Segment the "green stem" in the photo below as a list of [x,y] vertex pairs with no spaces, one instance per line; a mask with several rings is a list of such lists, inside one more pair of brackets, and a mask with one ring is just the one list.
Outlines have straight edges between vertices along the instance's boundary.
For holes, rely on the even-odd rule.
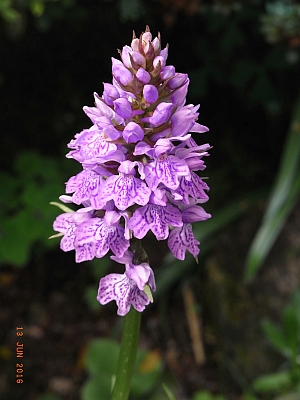
[[121,342],[119,357],[116,375],[116,379],[111,396],[111,400],[128,400],[131,385],[131,381],[134,370],[139,339],[140,330],[141,314],[132,307],[130,310],[124,317],[124,323]]

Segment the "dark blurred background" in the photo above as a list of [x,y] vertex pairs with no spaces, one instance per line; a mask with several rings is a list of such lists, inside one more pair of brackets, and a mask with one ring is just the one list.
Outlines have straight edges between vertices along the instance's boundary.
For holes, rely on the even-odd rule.
[[[102,309],[91,309],[97,287],[97,268],[74,264],[74,254],[63,254],[58,248],[58,239],[49,243],[46,238],[52,234],[52,222],[60,210],[48,204],[64,192],[64,182],[80,169],[74,160],[65,160],[66,145],[76,133],[91,125],[82,110],[83,105],[93,106],[93,92],[103,93],[103,82],[111,82],[111,57],[118,58],[118,49],[131,42],[133,29],[138,37],[148,24],[154,37],[161,32],[163,47],[169,43],[168,64],[175,65],[176,71],[190,74],[190,84],[187,103],[201,104],[199,123],[209,126],[210,132],[195,139],[200,143],[208,142],[213,146],[204,175],[209,176],[210,198],[205,209],[213,215],[223,210],[223,219],[215,219],[214,238],[200,260],[200,265],[162,287],[167,296],[161,296],[148,318],[160,326],[162,316],[168,318],[171,328],[180,314],[185,315],[181,291],[183,282],[192,285],[204,329],[203,341],[207,354],[207,364],[197,365],[193,359],[189,335],[170,338],[172,330],[161,328],[160,347],[166,351],[175,344],[179,357],[190,354],[190,358],[176,371],[182,386],[182,399],[190,398],[197,390],[207,390],[237,399],[245,392],[253,393],[250,382],[260,374],[268,372],[282,364],[281,356],[268,358],[270,349],[257,361],[267,341],[260,330],[260,322],[265,314],[280,320],[280,313],[300,283],[297,265],[299,258],[299,207],[295,209],[286,226],[286,231],[267,261],[268,265],[250,286],[243,283],[244,262],[249,247],[262,218],[268,195],[276,176],[300,88],[300,10],[296,2],[169,0],[0,0],[0,119],[1,143],[0,244],[1,334],[0,363],[6,370],[0,380],[0,398],[13,400],[21,398],[36,399],[45,393],[63,399],[79,399],[79,389],[87,377],[84,368],[84,345],[96,335],[111,336],[111,328],[115,323],[115,308],[108,306],[108,313]],[[14,380],[14,355],[15,325],[27,325],[28,347],[25,351],[27,362],[27,386],[19,387]],[[64,356],[67,363],[58,374],[66,386],[65,391],[54,384],[61,353],[66,350],[68,339],[74,343],[73,351]],[[155,267],[160,268],[161,259],[168,252],[162,243],[158,254],[150,237],[147,247]],[[277,264],[279,243],[283,250],[294,257],[291,272]],[[42,358],[36,355],[34,340],[48,349]],[[144,346],[155,347],[155,339],[144,339]],[[47,358],[55,343],[61,343],[51,359]],[[245,351],[250,342],[257,343],[256,350]],[[240,214],[229,217],[239,204]],[[92,288],[90,301],[86,290],[90,284]],[[100,326],[98,322],[106,316],[106,322]],[[83,334],[80,339],[75,333],[76,329]],[[287,237],[293,232],[292,245]],[[277,285],[287,279],[284,288]],[[194,373],[187,374],[190,365]]]

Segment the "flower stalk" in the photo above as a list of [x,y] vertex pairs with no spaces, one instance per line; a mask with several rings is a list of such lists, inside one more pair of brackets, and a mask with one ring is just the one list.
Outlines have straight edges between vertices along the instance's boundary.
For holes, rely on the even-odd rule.
[[133,306],[130,310],[124,317],[124,322],[121,343],[115,383],[112,391],[111,400],[127,400],[129,396],[132,377],[134,370],[135,364],[140,333],[141,313],[137,311]]

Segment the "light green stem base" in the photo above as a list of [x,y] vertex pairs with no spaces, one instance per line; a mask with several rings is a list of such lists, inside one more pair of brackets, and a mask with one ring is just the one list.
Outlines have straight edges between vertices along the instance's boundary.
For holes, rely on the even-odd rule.
[[128,400],[131,385],[131,381],[134,370],[139,339],[140,331],[141,313],[137,311],[132,306],[128,314],[124,318],[124,323],[122,336],[120,350],[115,383],[110,400]]

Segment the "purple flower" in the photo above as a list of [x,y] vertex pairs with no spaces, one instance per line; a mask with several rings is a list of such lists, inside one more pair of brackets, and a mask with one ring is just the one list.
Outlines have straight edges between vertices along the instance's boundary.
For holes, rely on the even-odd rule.
[[59,215],[56,219],[53,224],[53,229],[63,234],[63,238],[61,239],[60,246],[61,249],[66,252],[73,250],[75,250],[76,254],[76,262],[81,262],[90,260],[94,258],[94,253],[92,244],[85,244],[81,246],[75,243],[77,235],[77,230],[80,225],[91,218],[90,214],[86,212],[79,213],[79,211],[75,213],[66,213]]
[[187,81],[188,80],[188,76],[187,74],[177,73],[173,78],[169,80],[167,84],[170,89],[176,89],[183,86]]
[[142,82],[145,84],[149,83],[149,82],[151,78],[150,74],[143,68],[142,67],[138,69],[136,73],[136,77]]
[[185,253],[187,249],[195,258],[199,255],[200,250],[198,246],[201,243],[195,239],[193,233],[191,224],[183,224],[182,227],[175,228],[170,232],[168,240],[168,246],[172,253],[177,259],[181,260],[185,260]]
[[106,276],[100,280],[97,300],[103,305],[115,299],[118,309],[117,313],[122,316],[126,315],[130,309],[131,305],[138,311],[141,313],[150,302],[149,298],[144,291],[145,285],[148,285],[152,291],[156,290],[153,271],[147,263],[142,263],[139,265],[132,265],[132,258],[133,254],[129,251],[127,251],[123,258],[111,257],[121,263],[126,263],[126,270],[124,274],[117,274],[113,273]]
[[146,204],[146,206],[136,209],[133,215],[129,221],[129,228],[133,231],[135,238],[142,239],[150,229],[153,232],[157,240],[164,240],[168,237],[169,233],[169,226],[178,227],[183,225],[182,221],[181,212],[176,208],[170,204],[166,204],[165,206],[154,204]]
[[153,67],[155,68],[159,68],[160,72],[161,70],[165,65],[165,58],[162,56],[157,56],[153,61]]
[[195,111],[197,111],[198,107],[193,107],[192,105],[188,105],[180,108],[173,114],[171,118],[172,128],[172,136],[183,136],[188,132],[190,132],[191,128],[194,126],[195,122],[199,114]]
[[135,172],[134,167],[136,163],[129,161],[124,161],[118,169],[120,175],[114,175],[109,177],[102,186],[101,190],[100,199],[102,201],[114,200],[115,206],[120,210],[124,210],[133,205],[134,204],[142,205],[142,206],[146,205],[150,198],[151,191],[144,181],[134,176]]
[[140,141],[144,138],[144,132],[143,130],[137,123],[133,122],[129,122],[126,126],[123,132],[123,137],[127,143],[134,143]]
[[112,57],[112,71],[113,75],[117,81],[121,84],[125,86],[127,86],[132,82],[134,77],[133,76],[131,72],[126,68],[122,62]]
[[185,161],[171,155],[162,154],[162,155],[150,163],[145,166],[144,171],[144,178],[151,190],[155,190],[161,182],[163,184],[168,188],[174,190],[179,186],[179,177],[182,176],[190,177],[190,171]]
[[161,70],[160,75],[160,76],[162,80],[166,80],[172,77],[174,77],[175,73],[175,69],[174,66],[166,66]]
[[106,117],[111,120],[111,119],[115,119],[118,123],[122,123],[122,118],[117,116],[115,113],[104,101],[97,93],[94,93],[94,95],[95,103],[96,107],[86,107],[88,106],[83,107],[83,110],[90,119],[95,124],[99,118],[100,117]]
[[174,105],[175,104],[178,107],[183,107],[186,101],[187,91],[188,93],[189,78],[184,85],[172,91],[171,94],[170,99]]
[[74,193],[72,197],[73,202],[78,205],[83,203],[89,200],[91,205],[95,209],[100,209],[104,206],[99,200],[99,190],[101,183],[101,176],[95,172],[90,170],[84,170],[77,175],[70,178],[66,184],[66,193]]
[[[63,251],[75,250],[77,262],[103,257],[109,252],[113,253],[112,259],[126,265],[124,274],[112,273],[101,279],[97,298],[101,305],[115,299],[119,315],[125,315],[132,306],[142,312],[152,299],[151,290],[155,290],[154,274],[148,263],[148,258],[139,241],[151,230],[157,240],[167,240],[169,248],[175,257],[183,260],[187,250],[196,258],[199,253],[199,242],[193,235],[192,224],[211,218],[199,204],[207,202],[209,186],[194,172],[206,169],[204,160],[210,149],[209,144],[199,145],[191,136],[191,132],[204,133],[209,129],[197,122],[199,115],[199,105],[185,104],[189,82],[187,73],[177,73],[173,65],[166,65],[168,56],[168,46],[162,49],[160,36],[153,38],[148,25],[145,31],[137,38],[134,33],[130,46],[126,45],[119,51],[121,60],[112,57],[112,83],[104,83],[102,98],[94,92],[94,107],[82,107],[92,123],[91,127],[76,134],[68,145],[70,150],[66,158],[73,158],[81,164],[83,170],[66,182],[66,195],[59,196],[62,202],[83,206],[75,212],[67,212],[57,217],[53,226],[62,238],[60,244]],[[62,204],[63,210],[71,210]],[[134,254],[129,251],[129,247],[134,250]]]
[[113,300],[115,300],[118,307],[117,314],[121,316],[125,315],[129,312],[131,305],[138,311],[141,312],[145,309],[145,306],[149,304],[150,301],[146,294],[138,288],[134,281],[127,277],[126,273],[120,274],[113,273],[106,276],[100,280],[97,299],[100,304],[104,305]]
[[158,104],[152,116],[148,117],[145,117],[140,120],[143,122],[148,122],[154,126],[158,126],[166,122],[170,118],[174,105],[171,103],[161,102],[163,103]]
[[160,157],[161,155],[165,153],[170,154],[172,151],[174,147],[170,139],[158,139],[156,142],[155,146],[154,144],[154,154],[156,157]]
[[186,251],[187,249],[196,259],[200,251],[198,246],[200,242],[196,240],[193,234],[192,227],[192,223],[206,220],[212,216],[206,212],[201,206],[193,205],[183,206],[182,217],[183,225],[178,228],[174,228],[171,232],[169,236],[168,243],[169,248],[174,256],[180,260],[184,260]]
[[120,95],[117,89],[114,85],[107,83],[103,83],[104,87],[104,89],[103,96],[104,100],[108,106],[112,106],[114,101],[120,97]]
[[147,283],[154,292],[156,290],[155,281],[153,272],[148,263],[144,262],[137,264],[133,262],[133,258],[134,254],[129,250],[124,253],[122,257],[115,256],[111,256],[112,259],[118,263],[125,264],[126,270],[126,275],[135,282],[141,291]]
[[76,228],[76,224],[73,220],[73,213],[65,213],[60,215],[55,219],[55,220],[53,224],[53,229],[56,231],[60,232],[64,235],[60,243],[60,248],[64,251],[68,252],[66,251],[74,250],[75,246],[74,247],[75,234],[74,232]]
[[145,85],[143,89],[143,94],[144,98],[147,103],[152,104],[156,102],[159,96],[157,88],[153,85]]
[[99,218],[95,217],[88,220],[78,226],[76,233],[76,238],[75,245],[82,246],[88,244],[93,244],[95,257],[101,258],[108,253],[110,248],[116,255],[121,257],[128,248],[129,246],[129,241],[124,236],[124,228],[119,225],[120,215],[114,211],[106,211],[104,218]]
[[204,221],[212,217],[211,216],[211,215],[204,210],[201,206],[193,205],[189,205],[187,206],[183,206],[182,217],[182,221],[185,223],[193,223],[195,222]]
[[168,55],[168,46],[166,47],[165,48],[161,50],[160,55],[164,60],[164,64],[166,62]]
[[175,154],[178,158],[183,159],[185,160],[191,171],[192,170],[204,170],[206,167],[204,162],[201,157],[207,156],[209,155],[207,151],[210,147],[207,143],[206,145],[198,146],[193,147],[188,149],[184,148],[177,148],[175,152]]
[[94,125],[90,130],[84,130],[79,134],[75,136],[76,139],[71,141],[68,146],[69,147],[75,149],[75,150],[70,151],[67,155],[68,158],[73,158],[81,163],[93,160],[95,163],[105,159],[113,154],[118,154],[122,161],[123,157],[119,154],[117,145],[109,141],[104,133],[100,132],[98,128]]
[[187,180],[185,177],[181,177],[179,181],[180,181],[179,185],[174,192],[175,193],[180,195],[183,203],[188,204],[190,203],[190,196],[195,199],[202,203],[206,202],[208,199],[208,195],[204,192],[210,189],[208,186],[197,174],[191,171],[191,179]]
[[134,68],[135,65],[146,67],[146,61],[144,57],[137,51],[133,51],[131,47],[129,46],[124,46],[122,50],[121,55],[122,60],[125,67],[129,69]]
[[125,119],[127,119],[131,117],[132,113],[131,105],[129,101],[125,98],[118,98],[113,102],[115,111],[116,113]]

